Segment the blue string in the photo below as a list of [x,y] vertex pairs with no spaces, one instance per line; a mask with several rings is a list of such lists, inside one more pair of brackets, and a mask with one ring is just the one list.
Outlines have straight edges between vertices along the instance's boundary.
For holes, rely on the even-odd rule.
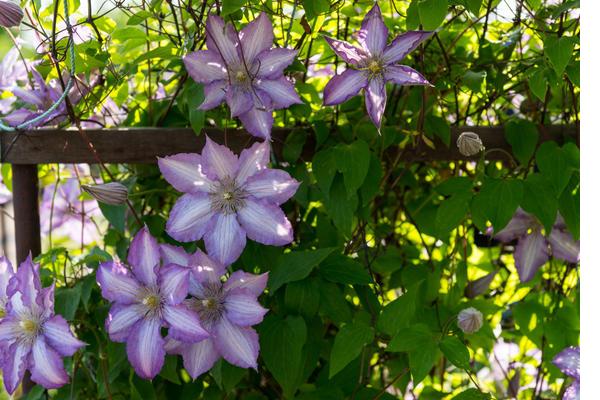
[[70,66],[70,74],[69,79],[60,98],[55,101],[44,113],[28,121],[26,121],[15,127],[7,126],[0,120],[0,131],[13,132],[19,130],[23,130],[43,120],[56,110],[67,97],[73,86],[75,70],[75,50],[73,36],[73,29],[70,23],[68,7],[68,0],[63,0],[64,14],[65,12],[66,25],[69,37],[69,50],[71,59]]

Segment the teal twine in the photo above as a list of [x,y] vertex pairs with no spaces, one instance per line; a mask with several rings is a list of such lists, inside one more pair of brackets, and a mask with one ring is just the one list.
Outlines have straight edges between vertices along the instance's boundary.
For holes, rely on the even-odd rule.
[[63,0],[63,4],[65,16],[67,30],[69,38],[69,50],[71,59],[70,66],[70,74],[69,79],[62,94],[59,99],[55,102],[42,114],[28,121],[26,121],[16,127],[7,126],[0,120],[0,130],[3,131],[12,132],[25,129],[31,125],[38,123],[47,117],[60,106],[61,103],[65,100],[73,86],[75,70],[75,50],[73,36],[73,29],[69,19],[68,0]]

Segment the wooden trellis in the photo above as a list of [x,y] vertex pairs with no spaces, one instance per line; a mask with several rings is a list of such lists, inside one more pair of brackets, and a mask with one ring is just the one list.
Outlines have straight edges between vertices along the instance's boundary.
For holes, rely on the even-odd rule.
[[[39,193],[37,164],[56,163],[131,163],[155,163],[158,157],[180,153],[199,153],[205,144],[204,134],[197,135],[189,128],[127,128],[121,129],[66,130],[46,129],[14,133],[0,133],[1,163],[12,163],[16,254],[18,261],[24,260],[30,251],[35,256],[41,253],[40,225],[38,197]],[[400,155],[401,160],[407,162],[426,162],[467,159],[459,153],[455,145],[458,135],[464,131],[472,131],[479,135],[487,149],[500,149],[511,154],[511,146],[506,142],[503,127],[453,127],[451,134],[451,144],[448,148],[437,140],[435,150],[423,144],[404,149]],[[247,147],[256,140],[242,130],[208,129],[202,131],[217,142],[226,145],[236,153]],[[562,142],[573,139],[579,145],[579,127],[571,125],[539,126],[540,142],[551,140]],[[291,129],[277,128],[272,131],[272,146],[276,156],[281,157],[284,142]],[[313,135],[308,135],[302,154],[303,159],[310,159],[315,150]],[[492,152],[487,159],[507,159],[504,152]]]

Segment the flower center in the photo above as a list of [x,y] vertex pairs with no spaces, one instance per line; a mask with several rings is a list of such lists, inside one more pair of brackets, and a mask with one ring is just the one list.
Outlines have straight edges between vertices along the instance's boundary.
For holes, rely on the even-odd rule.
[[149,309],[153,310],[159,307],[161,302],[159,296],[154,294],[153,294],[146,296],[142,301],[142,303],[148,307]]
[[0,307],[0,318],[4,318],[6,315],[6,311],[4,307]]
[[210,195],[212,209],[217,212],[220,212],[226,215],[235,213],[239,210],[244,207],[247,194],[245,190],[236,184],[235,180],[227,178],[214,186],[211,194]]
[[36,336],[39,330],[40,326],[38,322],[32,319],[26,319],[19,322],[19,325],[23,331],[26,336],[31,337]]
[[222,284],[218,282],[212,283],[204,283],[204,294],[202,298],[196,298],[193,307],[199,314],[201,321],[210,325],[218,321],[222,316],[225,310],[225,295],[222,288]]

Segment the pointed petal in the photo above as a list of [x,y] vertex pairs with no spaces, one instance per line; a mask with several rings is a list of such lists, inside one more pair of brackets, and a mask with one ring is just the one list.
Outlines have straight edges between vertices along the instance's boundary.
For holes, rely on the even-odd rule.
[[261,80],[257,83],[257,87],[267,93],[272,100],[274,109],[280,109],[287,108],[294,104],[301,104],[302,101],[294,89],[294,85],[285,77],[281,77],[275,80],[265,79]]
[[264,169],[249,178],[246,183],[245,188],[252,196],[258,199],[266,198],[270,202],[279,205],[285,202],[295,194],[299,186],[299,182],[292,178],[286,171],[274,169]]
[[140,286],[137,280],[132,277],[130,272],[119,262],[110,261],[101,264],[98,269],[96,274],[97,282],[101,287],[102,295],[107,300],[125,304],[130,304],[136,302],[140,290]]
[[267,309],[263,308],[252,293],[243,289],[237,289],[233,292],[230,292],[226,298],[225,302],[226,316],[231,322],[239,326],[244,327],[255,325],[262,322],[264,316],[268,311]]
[[260,243],[270,245],[280,246],[288,244],[293,241],[293,231],[290,223],[279,206],[270,204],[264,200],[247,199],[245,206],[238,213],[238,219],[249,238]]
[[195,280],[196,283],[209,282],[220,282],[220,277],[226,272],[226,267],[222,264],[212,259],[200,250],[197,250],[192,257],[190,265],[194,278],[190,282],[190,287]]
[[520,238],[514,252],[515,264],[518,271],[521,282],[526,282],[532,279],[535,275],[539,268],[547,262],[549,258],[548,245],[546,240],[541,233],[541,232],[537,230]]
[[219,358],[220,356],[216,348],[212,339],[207,339],[196,343],[185,346],[185,350],[181,352],[183,359],[184,367],[190,376],[194,379],[211,369],[214,364]]
[[225,23],[221,17],[212,14],[208,16],[206,24],[207,43],[208,49],[220,55],[225,62],[227,66],[237,65],[240,62],[236,46],[237,39],[233,30],[230,26],[226,26]]
[[371,55],[377,56],[381,54],[386,47],[388,35],[388,29],[384,22],[379,5],[376,3],[367,14],[362,23],[361,28],[358,33],[358,38],[357,38],[363,49],[367,49]]
[[9,281],[14,275],[14,270],[12,265],[10,261],[6,257],[2,256],[0,259],[0,298],[6,298],[7,294],[7,289]]
[[77,339],[73,334],[66,320],[61,315],[56,315],[45,321],[43,330],[46,340],[49,345],[57,351],[60,356],[71,356],[80,348],[85,346],[85,343]]
[[9,394],[13,394],[21,382],[27,367],[27,363],[31,348],[29,344],[18,341],[16,341],[8,347],[7,353],[4,355],[3,359],[4,363],[2,369],[2,376],[6,390]]
[[184,64],[190,76],[197,82],[205,84],[208,84],[214,81],[227,79],[227,69],[220,55],[210,50],[204,50],[186,54],[183,58]]
[[201,326],[197,313],[187,308],[183,305],[168,305],[164,307],[163,317],[169,326],[169,336],[177,340],[187,343],[194,343],[206,339],[211,335]]
[[188,293],[188,283],[190,275],[190,269],[173,264],[170,264],[160,269],[159,276],[159,285],[161,294],[165,299],[167,303],[172,305],[181,303],[184,300]]
[[141,320],[132,328],[132,332],[127,341],[126,347],[128,358],[134,369],[137,374],[144,379],[153,379],[160,371],[164,362],[165,353],[164,346],[165,342],[160,333],[161,325],[161,321],[157,318],[146,318]]
[[503,242],[509,242],[526,234],[531,227],[532,229],[535,225],[534,221],[535,222],[531,216],[520,209],[518,209],[513,217],[505,227],[501,231],[494,235],[494,238]]
[[270,144],[267,140],[263,142],[256,142],[249,148],[242,150],[239,159],[239,167],[235,181],[242,185],[247,179],[255,174],[259,171],[264,170],[268,166],[270,155]]
[[253,104],[251,93],[247,90],[238,86],[230,86],[226,92],[225,99],[230,109],[232,118],[237,117],[249,111]]
[[572,263],[576,263],[579,262],[580,256],[580,245],[579,241],[575,241],[572,235],[565,230],[555,228],[552,229],[547,241],[550,243],[552,251],[552,255],[556,258]]
[[407,66],[401,65],[392,65],[387,67],[386,66],[385,77],[386,81],[391,81],[396,84],[408,86],[409,85],[431,85],[424,76],[417,71]]
[[127,305],[115,304],[111,307],[105,323],[106,329],[111,340],[117,342],[126,342],[131,333],[132,328],[140,319],[144,317],[146,310],[143,306],[137,303]]
[[357,65],[365,60],[368,56],[365,51],[354,46],[344,41],[335,39],[327,36],[323,36],[333,51],[346,62],[350,64]]
[[258,335],[252,328],[244,327],[239,327],[230,322],[227,318],[222,318],[216,327],[215,345],[220,354],[230,363],[243,368],[257,368],[257,359],[259,351]]
[[580,400],[580,381],[578,380],[574,380],[571,384],[565,391],[562,400]]
[[236,218],[236,214],[223,215],[225,214],[217,214],[211,221],[210,225],[212,230],[207,233],[204,239],[206,248],[209,256],[215,260],[225,265],[229,265],[239,258],[246,244],[246,234],[240,226]]
[[199,107],[199,109],[204,110],[209,110],[218,106],[225,100],[226,90],[227,92],[228,82],[225,80],[218,80],[204,86],[204,94],[205,98],[203,102]]
[[567,347],[555,356],[552,361],[563,373],[571,377],[578,379],[580,378],[580,347]]
[[246,113],[238,117],[246,130],[253,136],[267,140],[270,140],[271,136],[271,131],[273,123],[273,119],[272,110],[264,109],[260,109],[253,107]]
[[396,37],[384,50],[383,57],[386,64],[391,64],[399,62],[415,49],[425,40],[429,38],[434,32],[428,31],[410,31]]
[[326,85],[324,91],[323,105],[336,105],[345,102],[350,98],[357,95],[361,88],[366,87],[368,83],[366,74],[361,71],[349,69],[346,69],[342,74],[334,76]]
[[15,274],[14,279],[10,279],[7,291],[9,297],[13,295],[18,291],[21,296],[21,301],[24,306],[29,308],[42,305],[40,302],[38,305],[38,298],[41,292],[41,285],[39,273],[39,264],[34,264],[30,253],[27,259],[20,264]]
[[0,320],[0,342],[8,343],[14,340],[21,330],[20,328],[19,321],[16,316],[8,315]]
[[242,47],[244,59],[248,63],[252,63],[259,53],[270,48],[272,46],[274,38],[273,29],[272,25],[266,13],[261,12],[260,15],[240,31],[240,40]]
[[58,353],[47,344],[43,337],[38,337],[35,341],[32,348],[32,356],[30,368],[32,380],[37,383],[48,389],[59,388],[68,382],[69,378],[66,372],[61,358]]
[[213,212],[211,206],[211,202],[207,194],[203,193],[195,193],[193,194],[186,194],[178,199],[172,209],[167,222],[166,229],[167,233],[176,240],[183,242],[189,242],[201,239],[209,227],[208,223],[213,216]]
[[189,266],[192,255],[187,253],[183,247],[176,246],[168,244],[159,244],[160,250],[161,258],[163,265],[174,264],[179,265],[185,267]]
[[157,270],[160,265],[160,255],[158,243],[155,238],[151,235],[147,226],[144,226],[135,236],[130,246],[128,257],[128,262],[131,267],[134,274],[141,282],[148,286],[155,286],[157,279]]
[[244,289],[256,296],[261,295],[265,290],[268,280],[268,272],[258,275],[253,274],[238,270],[233,272],[227,281],[224,285],[224,289],[228,291],[236,289]]
[[234,177],[238,167],[238,157],[227,147],[216,143],[207,136],[206,137],[206,143],[201,155],[202,159],[202,165],[206,168],[207,174],[212,175],[216,178],[221,179]]
[[198,154],[186,153],[179,154],[158,159],[158,166],[163,176],[174,188],[180,192],[189,193],[200,192],[208,192],[212,182],[205,174],[202,167],[202,157]]
[[260,53],[255,61],[259,67],[257,76],[262,78],[275,79],[282,76],[285,68],[292,64],[297,54],[296,50],[281,48],[271,48],[273,49],[268,49]]
[[372,121],[377,128],[380,129],[383,115],[384,113],[387,100],[387,95],[385,86],[385,82],[381,77],[377,77],[370,80],[369,84],[365,92],[365,98],[367,111]]

